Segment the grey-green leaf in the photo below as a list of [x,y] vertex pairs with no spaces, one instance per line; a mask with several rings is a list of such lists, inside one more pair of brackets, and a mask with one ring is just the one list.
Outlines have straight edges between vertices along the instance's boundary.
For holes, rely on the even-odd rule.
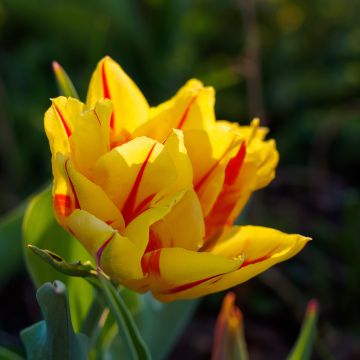
[[24,343],[28,360],[61,360],[65,359],[72,360],[88,360],[88,342],[86,336],[82,334],[75,334],[71,320],[67,290],[64,284],[57,280],[53,284],[47,283],[40,287],[37,292],[37,299],[43,315],[44,320],[26,329],[21,332],[21,338]]

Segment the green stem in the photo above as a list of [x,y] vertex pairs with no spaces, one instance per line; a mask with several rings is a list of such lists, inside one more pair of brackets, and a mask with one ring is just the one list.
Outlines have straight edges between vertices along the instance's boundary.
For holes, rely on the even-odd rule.
[[118,330],[123,332],[127,344],[132,355],[133,359],[146,360],[151,359],[151,356],[146,344],[142,338],[133,318],[126,304],[121,297],[112,283],[99,272],[99,279],[101,283],[105,300],[117,324]]
[[100,298],[98,293],[96,292],[95,297],[94,295],[94,300],[87,314],[87,315],[82,324],[80,331],[88,336],[90,340],[90,346],[93,347],[97,340],[100,329],[101,324],[100,324],[103,313],[107,310],[104,305]]

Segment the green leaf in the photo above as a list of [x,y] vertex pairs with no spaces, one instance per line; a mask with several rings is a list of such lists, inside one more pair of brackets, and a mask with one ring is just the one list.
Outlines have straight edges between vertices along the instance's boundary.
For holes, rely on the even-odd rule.
[[[54,216],[52,204],[51,190],[47,189],[33,198],[30,203],[26,212],[23,225],[23,233],[25,246],[29,244],[54,252],[70,262],[85,261],[90,257],[80,243],[59,226]],[[70,277],[59,272],[49,264],[45,262],[37,255],[25,247],[24,251],[25,261],[34,283],[38,287],[47,282],[52,282],[57,279],[61,280],[66,286],[69,292],[71,315],[75,329],[79,330],[83,319],[86,315],[94,296],[92,287],[87,282],[80,278],[74,277]]]
[[22,248],[22,243],[21,224],[23,220],[24,213],[26,205],[24,203],[0,220],[0,261],[1,265],[0,278],[0,285],[8,281],[12,274],[18,271],[23,267]]
[[300,333],[296,343],[293,349],[288,357],[288,360],[306,360],[310,359],[312,351],[314,341],[316,333],[316,328],[318,316],[318,304],[316,300],[311,300],[308,304],[306,313]]
[[98,275],[102,285],[104,298],[117,324],[119,332],[124,334],[128,346],[133,359],[151,359],[150,353],[143,339],[142,338],[134,320],[128,308],[118,292],[110,281],[101,274]]
[[154,360],[164,359],[172,348],[192,316],[200,300],[183,300],[164,304],[159,302],[149,293],[148,293],[141,297],[143,301],[143,311],[138,314],[135,318],[142,335],[149,348]]
[[75,334],[71,321],[68,296],[65,285],[59,281],[55,281],[53,284],[47,283],[40,287],[37,292],[37,299],[43,315],[44,320],[22,331],[20,335],[25,347],[28,360],[60,360],[64,359],[73,360],[84,360],[88,359],[88,342],[87,337],[82,334]]
[[0,346],[0,360],[23,360],[23,357],[22,357],[18,354],[4,347]]
[[60,94],[65,96],[68,97],[72,97],[78,99],[79,99],[78,93],[77,92],[71,80],[63,68],[58,62],[54,61],[53,61],[52,65],[55,76]]

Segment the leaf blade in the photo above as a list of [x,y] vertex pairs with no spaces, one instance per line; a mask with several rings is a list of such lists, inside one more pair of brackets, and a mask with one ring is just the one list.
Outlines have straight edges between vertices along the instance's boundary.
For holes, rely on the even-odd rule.
[[71,320],[68,295],[65,285],[59,281],[52,283],[46,283],[39,288],[37,292],[37,299],[43,314],[44,320],[31,326],[20,333],[21,338],[24,343],[27,355],[27,359],[31,360],[42,359],[54,359],[85,360],[88,358],[88,342],[86,337],[82,334],[75,334]]
[[311,300],[308,304],[306,313],[299,336],[290,354],[287,359],[290,360],[306,360],[310,359],[312,351],[314,341],[316,333],[316,328],[318,316],[318,304],[316,300]]

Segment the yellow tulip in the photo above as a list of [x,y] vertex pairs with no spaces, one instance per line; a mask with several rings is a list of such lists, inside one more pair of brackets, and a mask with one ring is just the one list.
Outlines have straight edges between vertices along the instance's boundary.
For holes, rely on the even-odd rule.
[[226,289],[245,281],[275,264],[291,257],[300,251],[309,239],[298,235],[288,235],[276,230],[251,226],[231,226],[254,190],[267,185],[273,178],[278,159],[274,140],[264,140],[267,130],[260,127],[257,118],[248,126],[242,126],[224,121],[216,121],[214,111],[215,94],[213,88],[203,86],[199,80],[191,80],[171,99],[152,109],[136,85],[113,59],[106,57],[99,62],[90,82],[86,104],[72,98],[59,97],[53,100],[44,120],[52,154],[54,210],[59,223],[76,237],[96,260],[98,266],[114,279],[139,292],[151,291],[160,301],[170,301],[182,298],[192,298]]

